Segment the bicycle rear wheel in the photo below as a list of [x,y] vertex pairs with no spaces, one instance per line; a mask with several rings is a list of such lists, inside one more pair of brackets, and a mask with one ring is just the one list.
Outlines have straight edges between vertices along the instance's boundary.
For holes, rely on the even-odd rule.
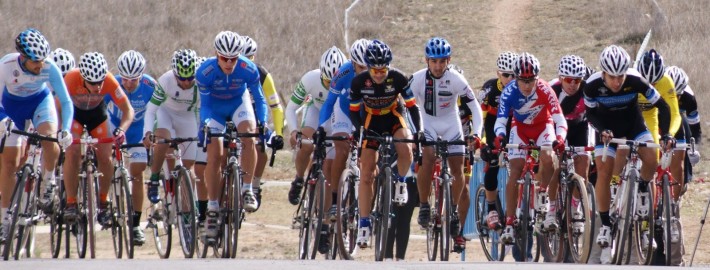
[[[592,235],[594,222],[592,218],[595,214],[590,201],[587,185],[583,178],[576,175],[571,177],[568,187],[566,205],[565,209],[568,246],[569,253],[572,259],[576,263],[587,264],[593,244]],[[575,207],[574,198],[575,194],[579,194],[578,203]],[[580,216],[575,216],[575,211],[582,214]]]
[[160,201],[156,204],[152,204],[148,211],[148,228],[152,229],[153,236],[156,250],[160,258],[165,259],[169,258],[171,250],[172,236],[172,225],[170,219],[172,209],[171,209],[173,201],[172,196],[172,189],[173,179],[166,179],[166,175],[162,174],[160,176],[160,183],[162,183],[162,187],[158,187]]
[[390,225],[391,217],[392,191],[392,169],[389,167],[385,167],[383,171],[384,175],[381,179],[377,193],[378,198],[376,201],[376,208],[377,215],[375,215],[375,260],[380,262],[384,259],[389,227]]
[[353,260],[352,256],[356,246],[357,229],[359,220],[358,203],[355,193],[357,188],[356,181],[358,181],[354,175],[351,176],[348,168],[343,173],[339,186],[340,190],[338,193],[338,206],[336,226],[336,242],[341,258],[347,260]]
[[115,190],[118,204],[114,207],[117,212],[116,220],[119,227],[123,231],[122,239],[120,239],[123,243],[127,259],[133,259],[134,255],[134,237],[132,231],[134,220],[134,208],[130,183],[128,176],[128,171],[124,168],[121,173],[121,177],[115,180],[120,182],[114,184],[119,190]]
[[448,261],[452,245],[451,241],[452,239],[450,226],[451,224],[451,218],[453,215],[452,211],[451,192],[450,177],[444,172],[442,182],[443,184],[441,188],[441,200],[440,213],[441,235],[439,243],[440,245],[440,261]]
[[183,167],[179,167],[174,170],[178,172],[176,180],[175,191],[175,202],[177,218],[177,227],[179,234],[181,247],[185,258],[192,258],[194,254],[196,245],[196,221],[197,219],[191,179],[189,171]]
[[440,200],[441,196],[438,194],[441,192],[440,187],[438,184],[438,179],[433,178],[431,184],[430,194],[428,200],[434,206],[430,208],[430,221],[426,229],[427,243],[427,253],[429,261],[435,261],[437,257],[439,248],[439,243],[441,236],[441,226],[439,220],[440,210],[439,212],[439,207],[441,204]]
[[[484,185],[480,185],[477,190],[473,199],[474,201],[474,211],[476,219],[479,238],[482,248],[484,254],[489,261],[503,261],[505,254],[505,247],[500,240],[500,235],[498,231],[489,229],[486,220],[488,213],[488,204],[486,200],[485,193],[486,191]],[[496,201],[496,209],[502,209],[499,197]]]

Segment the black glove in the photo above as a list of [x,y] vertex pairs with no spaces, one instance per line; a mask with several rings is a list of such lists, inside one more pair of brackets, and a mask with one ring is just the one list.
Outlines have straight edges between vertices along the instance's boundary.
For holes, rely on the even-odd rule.
[[282,136],[280,135],[275,135],[275,136],[271,138],[271,143],[270,141],[269,147],[275,150],[279,150],[283,149],[284,145],[284,141]]
[[669,150],[675,147],[675,140],[671,135],[667,134],[665,135],[663,135],[660,140],[660,144],[663,150],[664,149]]

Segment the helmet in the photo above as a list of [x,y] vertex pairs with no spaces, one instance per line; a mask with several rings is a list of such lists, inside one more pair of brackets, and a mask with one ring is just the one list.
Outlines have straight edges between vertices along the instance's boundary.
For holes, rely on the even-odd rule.
[[215,39],[214,44],[215,49],[219,55],[226,57],[236,57],[240,55],[240,50],[244,41],[237,33],[229,31],[222,31],[217,35]]
[[91,52],[83,54],[80,58],[79,67],[80,73],[83,79],[90,82],[99,82],[104,80],[108,72],[108,66],[103,54],[96,52]]
[[195,71],[197,71],[201,65],[203,63],[208,59],[205,57],[197,56],[195,59]]
[[45,59],[49,55],[51,50],[48,42],[44,36],[37,30],[33,28],[30,28],[20,33],[16,38],[15,41],[16,50],[33,61],[39,61]]
[[61,48],[58,48],[51,52],[49,56],[56,64],[59,68],[63,75],[67,73],[71,69],[75,68],[75,59],[71,52]]
[[586,72],[586,66],[584,61],[581,57],[574,55],[566,55],[561,58],[558,69],[558,75],[561,76],[581,78],[585,76]]
[[464,74],[463,68],[462,70],[459,66],[458,66],[454,64],[450,64],[446,67],[449,68],[447,69],[454,70],[462,75]]
[[586,66],[584,79],[586,80],[588,78],[593,74],[597,72],[591,67],[590,66]]
[[630,57],[628,53],[621,47],[616,45],[610,45],[603,50],[600,56],[600,64],[602,71],[608,74],[613,76],[617,76],[624,75],[629,67],[630,63]]
[[320,61],[320,65],[321,75],[325,78],[329,80],[331,79],[345,61],[346,57],[335,45],[326,51],[322,56]]
[[392,53],[388,45],[378,40],[373,40],[368,46],[365,55],[365,59],[368,66],[373,67],[383,67],[389,65],[393,58]]
[[655,83],[662,78],[664,74],[664,70],[663,59],[661,55],[657,53],[655,49],[651,49],[650,51],[644,53],[640,60],[638,64],[637,69],[642,76],[650,83]]
[[429,40],[426,45],[425,49],[425,53],[427,58],[445,58],[451,56],[451,47],[447,40],[443,38],[435,37]]
[[497,59],[497,66],[499,71],[506,72],[513,72],[515,64],[515,60],[518,58],[518,54],[509,51],[505,51],[505,52],[500,53]]
[[526,79],[533,78],[537,77],[540,69],[540,65],[538,59],[533,55],[529,53],[525,52],[518,56],[518,57],[515,61],[515,65],[513,71],[516,77]]
[[196,69],[196,60],[197,56],[195,51],[191,49],[180,49],[182,50],[175,51],[172,58],[172,68],[174,75],[175,75],[181,78],[189,78],[195,76]]
[[242,36],[243,41],[242,42],[240,51],[244,56],[249,57],[254,56],[252,55],[256,54],[258,48],[256,43],[255,40],[248,36]]
[[132,79],[138,78],[142,76],[145,70],[146,66],[146,61],[144,57],[138,52],[133,50],[129,50],[121,54],[117,60],[119,73],[123,78]]
[[355,62],[357,64],[362,66],[366,66],[367,64],[365,58],[366,51],[371,41],[366,39],[359,39],[354,42],[350,48],[350,52],[351,60]]
[[679,95],[683,93],[688,84],[688,80],[689,80],[688,76],[684,70],[676,66],[671,66],[667,68],[666,69],[666,74],[670,76],[674,83],[676,92]]

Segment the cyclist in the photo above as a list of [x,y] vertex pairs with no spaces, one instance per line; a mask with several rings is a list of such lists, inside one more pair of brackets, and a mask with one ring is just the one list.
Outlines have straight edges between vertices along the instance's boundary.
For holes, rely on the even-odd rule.
[[[126,131],[126,143],[133,144],[141,142],[145,116],[146,108],[156,87],[157,83],[151,76],[144,74],[146,66],[146,60],[139,52],[132,50],[121,53],[118,59],[117,63],[119,74],[116,79],[126,94],[129,102],[134,110],[134,117],[132,122]],[[132,188],[133,218],[132,231],[134,238],[133,243],[137,245],[143,245],[145,242],[145,235],[143,231],[140,227],[140,221],[144,195],[143,174],[146,168],[147,158],[147,153],[145,148],[141,147],[128,148],[130,178],[133,183]],[[112,130],[120,124],[122,113],[109,95],[103,98],[107,105],[107,111],[109,115],[109,129]]]
[[[70,106],[70,100],[60,70],[54,62],[47,59],[50,52],[50,46],[47,40],[38,30],[30,28],[23,31],[16,37],[15,42],[16,53],[10,53],[0,59],[0,90],[2,92],[0,105],[1,133],[10,132],[6,129],[5,121],[11,119],[17,129],[24,130],[29,127],[28,120],[35,127],[38,133],[47,136],[58,136],[59,144],[66,148],[72,141],[69,122],[73,113],[72,107],[61,112],[61,131],[57,134],[59,124],[54,102],[48,86],[55,90],[59,103],[65,106]],[[5,215],[0,221],[0,242],[4,242],[8,228],[10,216],[7,212],[11,202],[15,176],[20,160],[23,155],[22,138],[16,134],[10,134],[6,139],[0,169],[0,191],[3,195],[0,207],[0,215]],[[51,210],[51,200],[56,183],[54,173],[59,151],[58,147],[54,142],[42,141],[42,174],[45,178],[40,193],[40,207],[46,210]]]
[[[410,87],[419,107],[425,109],[422,115],[423,133],[426,141],[436,141],[438,137],[448,141],[463,140],[463,133],[461,125],[450,125],[451,122],[459,122],[457,101],[460,97],[462,104],[466,104],[472,113],[474,126],[471,132],[476,139],[481,132],[483,121],[481,107],[467,81],[460,73],[448,68],[452,52],[449,42],[443,38],[435,37],[428,40],[425,47],[425,53],[427,68],[415,72],[410,79]],[[462,191],[467,190],[468,183],[464,180],[463,167],[465,149],[463,145],[452,145],[448,147],[449,156],[447,161],[450,165],[451,173],[453,177],[451,198],[454,211],[451,223],[451,233],[454,238],[454,251],[459,252],[465,249],[465,240],[461,233],[468,209],[469,201],[468,194],[462,195]],[[431,217],[428,199],[431,192],[431,185],[433,169],[435,161],[435,149],[431,146],[422,148],[422,162],[417,177],[417,182],[420,205],[418,223],[423,227],[427,227]],[[406,203],[406,182],[397,182],[395,190],[395,201],[403,200],[397,196],[404,196]]]
[[[622,48],[616,45],[610,45],[603,50],[600,56],[600,64],[602,71],[596,73],[589,77],[584,88],[585,102],[588,120],[598,132],[595,149],[595,160],[597,172],[596,195],[596,202],[602,224],[596,241],[602,248],[602,263],[608,263],[610,258],[611,228],[611,222],[609,214],[610,196],[610,190],[609,186],[614,168],[614,163],[617,153],[622,160],[628,150],[622,150],[616,151],[616,145],[609,145],[608,150],[604,152],[603,144],[615,137],[633,139],[639,141],[653,142],[653,138],[644,124],[637,99],[639,93],[644,95],[651,105],[659,109],[659,125],[662,136],[662,143],[670,143],[673,138],[669,135],[670,121],[670,110],[668,105],[661,97],[657,90],[646,81],[636,70],[628,69],[631,61],[627,52]],[[641,179],[636,207],[637,213],[642,217],[649,212],[649,202],[641,199],[648,198],[648,181],[651,180],[658,164],[654,150],[649,148],[640,148],[638,152],[643,164],[641,168]],[[607,155],[607,161],[602,161],[603,155]]]
[[52,59],[59,68],[61,72],[62,76],[65,76],[70,70],[75,68],[75,59],[72,53],[62,48],[58,48],[51,52],[49,57]]
[[[366,49],[365,58],[369,71],[358,74],[353,78],[350,93],[350,120],[357,130],[352,134],[359,137],[359,129],[364,128],[368,134],[384,135],[386,133],[392,134],[394,138],[402,139],[411,137],[403,116],[404,111],[398,97],[402,97],[409,112],[416,130],[421,130],[421,123],[419,109],[404,74],[400,71],[389,66],[392,60],[392,53],[388,45],[378,40],[373,40]],[[369,215],[372,208],[372,203],[375,171],[378,157],[377,152],[380,142],[369,140],[364,142],[361,157],[361,180],[358,200],[360,215],[357,243],[362,249],[368,246],[371,230]],[[412,150],[409,144],[402,143],[394,145],[397,153],[397,168],[392,179],[403,182],[412,161]],[[364,124],[361,128],[362,118],[359,112],[363,106],[365,120]]]
[[[143,128],[143,142],[146,147],[151,147],[150,137],[154,134],[156,138],[164,138],[169,139],[174,137],[185,138],[194,137],[198,130],[197,114],[199,102],[199,93],[195,82],[196,60],[197,56],[193,49],[182,49],[174,52],[171,61],[171,69],[160,76],[155,90],[147,106]],[[153,159],[150,169],[151,173],[147,199],[156,204],[159,200],[159,175],[165,161],[169,145],[165,144],[158,144],[154,146]],[[197,142],[183,142],[181,145],[182,159],[184,167],[191,171],[198,151],[203,152],[197,149]],[[198,198],[197,204],[199,211],[198,222],[204,222],[207,205],[207,195],[204,181],[196,182]],[[173,160],[168,158],[169,168],[174,168]]]
[[[515,144],[526,143],[531,140],[537,145],[542,146],[552,145],[564,149],[564,141],[567,131],[567,125],[558,101],[554,92],[546,81],[538,78],[539,68],[539,62],[533,54],[523,53],[515,60],[514,73],[516,79],[505,87],[501,96],[494,131],[497,135],[494,142],[496,148],[501,148],[506,133],[506,125],[511,111],[513,120],[510,132],[509,142]],[[511,150],[508,155],[510,160],[510,174],[507,181],[506,196],[506,226],[501,238],[502,243],[511,244],[514,238],[513,224],[515,217],[516,201],[518,197],[517,180],[520,179],[525,161],[526,151],[522,150]],[[541,150],[539,154],[539,174],[541,178],[541,189],[537,197],[544,197],[544,191],[553,173],[553,158],[550,150]],[[539,210],[543,205],[535,205]]]
[[[103,54],[96,52],[91,52],[81,55],[79,62],[79,68],[72,70],[64,77],[74,108],[74,115],[71,128],[73,137],[80,138],[85,126],[93,138],[109,138],[112,134],[119,143],[125,139],[125,132],[132,122],[134,115],[134,111],[126,95],[113,74],[108,71],[108,66]],[[67,205],[64,214],[64,220],[71,224],[77,217],[77,198],[78,178],[81,156],[79,145],[72,145],[66,149],[66,159],[64,165],[64,178],[66,187]],[[108,226],[111,218],[107,210],[108,204],[107,200],[111,181],[113,177],[113,165],[111,159],[111,144],[98,144],[96,153],[98,164],[98,170],[102,173],[99,185],[99,212],[97,218],[101,226]],[[110,135],[107,110],[104,98],[108,94],[121,112],[121,118],[120,122]],[[62,106],[62,111],[72,106]]]
[[[300,131],[304,139],[313,139],[313,135],[318,127],[319,113],[329,89],[330,84],[334,74],[339,70],[346,58],[345,56],[337,47],[333,46],[324,52],[321,57],[320,64],[320,69],[315,69],[306,73],[301,79],[294,90],[286,110],[286,115],[288,124],[291,131],[290,138],[290,144],[294,147],[297,143],[297,135]],[[325,194],[332,194],[332,196],[325,196],[325,206],[331,205],[329,213],[330,217],[326,220],[321,232],[327,237],[320,237],[319,250],[321,253],[325,253],[329,250],[328,235],[330,230],[328,225],[330,220],[334,220],[337,207],[334,203],[337,201],[337,190],[330,188],[337,186],[334,182],[340,181],[340,178],[334,179],[329,175],[331,167],[332,159],[335,153],[332,151],[328,151],[328,155],[323,165],[323,171],[326,179],[330,184]],[[296,161],[296,179],[303,179],[306,170],[310,162],[310,158],[314,149],[313,145],[303,144],[297,152]],[[296,110],[305,104],[302,121],[300,121],[301,125],[296,124],[300,122],[297,119]],[[330,123],[325,123],[325,131],[328,132],[332,131]],[[306,104],[303,102],[308,99],[311,100]]]
[[[261,136],[259,144],[270,140],[268,146],[275,150],[279,150],[283,148],[283,138],[284,112],[279,95],[275,88],[275,84],[271,74],[262,64],[255,63],[259,71],[261,84],[264,95],[271,112],[268,116],[272,122],[272,126],[265,128],[265,134]],[[262,190],[260,186],[262,177],[268,158],[267,154],[258,147],[257,156],[257,161],[252,182],[253,189],[257,202],[257,211],[261,203]],[[253,39],[248,36],[242,36],[243,40],[241,53],[253,62],[258,49],[257,44]],[[272,130],[276,135],[271,137]],[[266,127],[268,122],[261,124]]]
[[[676,66],[671,66],[666,69],[666,74],[672,78],[674,82],[676,94],[678,98],[679,108],[683,121],[683,126],[676,135],[677,142],[684,142],[692,137],[698,144],[701,140],[701,133],[700,116],[698,110],[697,102],[694,93],[688,84],[689,80],[687,75],[684,70]],[[692,166],[696,164],[700,158],[698,150],[694,152],[688,152],[688,156],[684,171],[684,177],[683,186],[692,179]],[[673,192],[677,200],[686,188],[685,186],[679,187]],[[678,152],[686,152],[681,150],[676,150],[674,154],[681,154]]]
[[[558,77],[550,82],[551,87],[554,91],[559,102],[568,127],[568,132],[566,138],[567,144],[574,146],[588,146],[589,126],[585,116],[585,109],[582,89],[585,84],[583,78],[586,73],[586,65],[584,61],[581,57],[574,55],[566,55],[561,58],[558,68]],[[543,224],[545,228],[553,228],[558,226],[556,217],[557,205],[557,189],[559,182],[559,168],[553,173],[553,177],[548,189],[549,203],[548,209]],[[586,179],[590,163],[589,153],[585,151],[580,151],[573,154],[573,165],[577,174]],[[573,203],[574,215],[573,219],[580,220],[583,214],[577,206],[579,203],[579,198],[573,196]],[[584,230],[584,222],[574,222],[574,229],[580,232]]]
[[[514,80],[514,71],[515,61],[518,57],[518,54],[508,51],[504,51],[499,54],[496,61],[498,70],[495,78],[490,79],[484,83],[480,92],[481,105],[483,113],[483,122],[485,137],[488,142],[487,146],[481,150],[481,157],[488,163],[484,176],[484,186],[486,190],[486,199],[489,213],[487,215],[486,222],[490,229],[503,229],[502,225],[500,224],[498,211],[496,207],[498,179],[499,166],[498,165],[498,156],[493,154],[490,150],[493,142],[496,136],[494,130],[500,98],[502,91],[508,84]],[[510,121],[506,125],[506,131],[509,131]]]
[[[253,133],[257,130],[256,123],[265,123],[267,106],[261,88],[259,72],[256,65],[240,53],[242,39],[236,32],[224,31],[217,34],[214,43],[216,57],[206,60],[197,71],[196,78],[200,96],[200,131],[205,127],[209,128],[211,133],[219,133],[223,131],[227,120],[233,121],[237,128],[239,133]],[[205,175],[208,193],[208,203],[206,215],[205,230],[208,243],[214,243],[218,230],[218,223],[220,219],[219,198],[221,192],[220,179],[222,163],[224,152],[222,139],[211,140],[199,131],[200,141],[206,142],[207,150],[207,164]],[[243,208],[247,211],[255,211],[258,205],[252,190],[252,181],[256,159],[256,152],[253,138],[242,138],[241,162],[243,175],[243,181],[242,188],[244,196]],[[254,106],[251,107],[249,93],[254,100]]]

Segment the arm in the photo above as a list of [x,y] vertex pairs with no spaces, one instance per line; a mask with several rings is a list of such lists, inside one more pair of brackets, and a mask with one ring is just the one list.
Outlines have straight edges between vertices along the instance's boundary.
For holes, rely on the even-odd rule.
[[505,88],[501,95],[497,113],[497,117],[494,126],[494,133],[498,136],[506,136],[507,132],[506,130],[506,126],[508,122],[508,117],[511,109],[508,100],[510,100],[509,96],[511,95],[512,91],[510,91],[510,88]]
[[361,120],[360,111],[362,104],[362,96],[360,95],[359,88],[357,89],[353,88],[350,92],[349,101],[350,99],[349,111],[350,111],[349,115],[352,125],[355,127],[356,131],[360,129],[361,125]]
[[339,94],[335,89],[331,87],[327,97],[319,113],[319,126],[323,125],[330,118],[333,113],[334,109],[334,106],[336,106],[336,101],[338,100]]
[[262,85],[266,99],[270,109],[276,135],[283,136],[284,118],[284,111],[280,100],[274,85],[273,79],[270,73],[267,73],[263,84]]
[[[255,111],[255,115],[258,122],[262,125],[266,123],[266,113],[267,107],[266,103],[259,79],[258,72],[257,72],[255,77],[253,77],[251,82],[247,85],[250,92],[254,101]],[[249,102],[248,101],[241,101],[243,102]]]
[[562,110],[556,95],[554,91],[549,86],[545,86],[547,87],[543,90],[548,98],[548,104],[551,116],[555,124],[556,130],[556,135],[564,139],[567,137],[568,126]]
[[466,104],[471,111],[473,127],[472,132],[479,137],[482,137],[483,119],[484,115],[480,105],[478,101],[475,97],[472,90],[469,87],[467,92],[468,92],[465,96],[461,96],[461,102]]
[[56,65],[51,65],[54,67],[50,69],[49,82],[59,102],[59,106],[61,115],[61,130],[68,131],[70,130],[71,123],[73,122],[73,111],[74,107],[68,92],[66,85],[60,72]]
[[[134,110],[131,105],[127,98],[124,94],[122,99],[117,99],[119,100],[114,99],[114,102],[119,108],[122,112],[121,120],[119,126],[116,128],[119,128],[124,131],[128,129],[132,122],[134,117]],[[122,91],[122,89],[120,89],[116,91]]]
[[144,135],[149,132],[153,131],[155,123],[155,117],[157,110],[164,101],[165,99],[165,92],[160,84],[156,84],[156,87],[150,100],[146,107],[146,110],[144,118],[144,122],[143,133]]
[[649,88],[646,92],[645,96],[648,101],[652,103],[652,105],[658,109],[659,128],[661,135],[670,135],[671,117],[671,113],[669,104],[661,97],[657,90],[653,88]]

